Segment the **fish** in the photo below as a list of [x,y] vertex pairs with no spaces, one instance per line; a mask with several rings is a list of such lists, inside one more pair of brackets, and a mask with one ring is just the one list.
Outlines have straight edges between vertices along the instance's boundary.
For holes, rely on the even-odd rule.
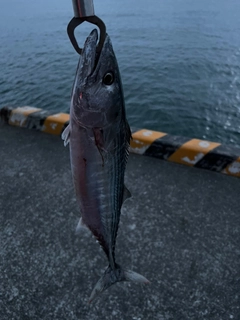
[[120,73],[110,37],[107,33],[101,50],[97,52],[98,32],[94,28],[87,38],[80,56],[72,91],[70,109],[70,119],[69,124],[63,132],[62,137],[65,146],[69,143],[71,167],[77,202],[80,209],[81,217],[78,224],[77,229],[86,228],[90,230],[101,246],[108,260],[108,267],[95,286],[89,298],[89,302],[93,301],[100,293],[115,283],[122,281],[133,281],[146,284],[150,282],[144,276],[121,267],[115,260],[115,247],[121,212],[122,203],[131,196],[130,192],[124,184],[124,176],[129,153],[131,131],[126,116],[124,97]]

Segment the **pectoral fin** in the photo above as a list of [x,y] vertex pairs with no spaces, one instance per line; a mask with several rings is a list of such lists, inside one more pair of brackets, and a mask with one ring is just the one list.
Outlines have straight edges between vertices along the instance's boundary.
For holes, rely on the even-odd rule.
[[64,132],[63,130],[61,137],[63,141],[64,139],[64,146],[67,146],[68,142],[69,144],[70,138],[70,125],[68,125],[64,130]]

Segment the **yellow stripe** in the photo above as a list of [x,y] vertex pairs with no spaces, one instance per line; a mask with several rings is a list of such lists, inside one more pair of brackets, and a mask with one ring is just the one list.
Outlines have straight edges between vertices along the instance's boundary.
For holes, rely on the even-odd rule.
[[60,135],[64,126],[67,121],[69,121],[69,114],[62,113],[59,113],[49,116],[45,119],[42,131],[48,133],[58,135]]
[[24,127],[26,123],[28,115],[38,111],[39,111],[43,110],[38,108],[26,106],[24,107],[19,107],[15,109],[12,110],[10,116],[8,123],[11,125],[17,126]]
[[167,159],[170,161],[175,162],[191,166],[193,166],[207,154],[207,153],[215,148],[221,144],[202,140],[194,139],[192,139],[184,144],[174,153]]
[[160,138],[166,135],[166,133],[159,132],[155,131],[147,130],[148,129],[143,129],[141,130],[136,132],[132,134],[133,139],[131,140],[130,145],[130,149],[131,151],[136,153],[143,154],[147,149],[155,140]]
[[237,159],[232,163],[225,168],[222,172],[229,175],[233,176],[240,177],[240,157]]

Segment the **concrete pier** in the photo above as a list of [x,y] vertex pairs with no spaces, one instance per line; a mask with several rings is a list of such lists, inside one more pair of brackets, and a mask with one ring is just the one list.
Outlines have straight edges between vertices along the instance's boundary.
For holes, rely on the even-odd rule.
[[124,204],[117,242],[116,258],[119,264],[142,274],[152,282],[146,286],[129,283],[121,283],[113,286],[103,293],[92,305],[88,306],[88,299],[92,289],[108,265],[103,252],[90,233],[86,231],[79,235],[74,232],[80,215],[76,202],[71,177],[68,148],[63,148],[63,143],[59,137],[32,130],[4,125],[0,125],[0,308],[0,319],[83,320],[121,319],[125,320],[210,319],[240,319],[240,179],[149,157],[130,154],[126,175],[126,184],[134,196]]

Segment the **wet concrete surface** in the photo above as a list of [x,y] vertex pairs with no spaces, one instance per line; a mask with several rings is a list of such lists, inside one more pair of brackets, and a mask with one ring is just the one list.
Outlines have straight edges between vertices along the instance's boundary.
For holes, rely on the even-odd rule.
[[0,130],[0,302],[0,320],[19,319],[59,319],[87,320],[104,319],[145,320],[186,319],[240,319],[240,179],[212,172],[171,163],[148,157],[130,154],[126,175],[126,184],[133,194],[132,198],[124,203],[117,242],[117,260],[121,265],[145,275],[151,282],[150,286],[131,283],[120,283],[111,287],[89,306],[88,299],[92,289],[107,266],[106,258],[91,234],[86,231],[79,235],[74,232],[80,216],[75,198],[71,177],[68,148],[64,148],[61,138],[30,130],[1,125]]

